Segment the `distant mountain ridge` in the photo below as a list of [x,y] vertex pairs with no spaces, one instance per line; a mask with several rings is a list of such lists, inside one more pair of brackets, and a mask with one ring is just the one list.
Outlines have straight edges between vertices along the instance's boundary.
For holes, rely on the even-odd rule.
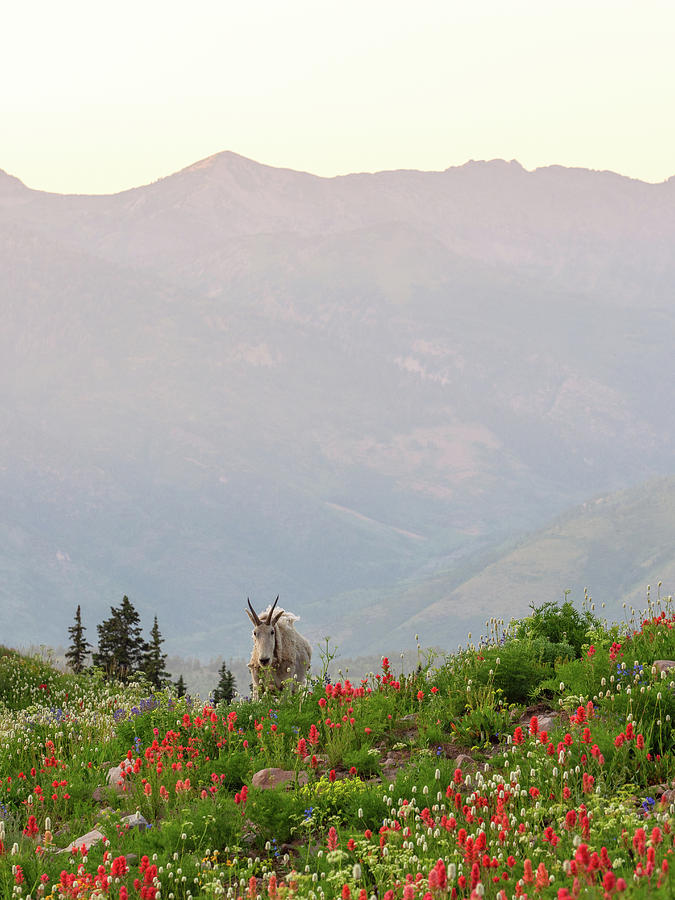
[[576,268],[580,286],[591,287],[598,273],[592,257],[594,242],[607,252],[615,244],[612,260],[624,277],[631,271],[631,258],[648,252],[654,278],[672,272],[671,241],[675,235],[675,178],[659,184],[650,184],[610,173],[552,166],[528,172],[515,161],[472,162],[440,172],[396,171],[328,178],[262,165],[230,152],[222,152],[146,186],[107,196],[57,195],[23,191],[25,219],[35,225],[52,227],[58,220],[65,233],[69,225],[78,228],[78,239],[97,253],[117,259],[120,253],[151,268],[192,269],[194,261],[226,239],[275,234],[324,235],[400,222],[434,237],[450,250],[478,261],[530,267],[534,272],[570,277]]
[[[62,643],[72,607],[80,602],[92,628],[126,592],[148,620],[157,611],[172,652],[237,655],[249,631],[241,600],[250,594],[266,601],[280,592],[317,635],[333,598],[344,599],[344,653],[358,653],[358,608],[343,598],[360,597],[379,604],[403,583],[420,584],[439,570],[457,572],[589,498],[673,474],[672,388],[674,376],[675,179],[654,186],[611,174],[551,167],[528,172],[515,162],[470,163],[438,173],[403,171],[326,178],[265,166],[226,151],[143,187],[107,196],[64,196],[32,190],[0,172],[0,375],[4,398],[0,453],[0,605],[13,620],[18,642],[35,643],[35,611],[51,598],[41,622],[46,642]],[[416,588],[385,635],[401,640],[428,604]]]

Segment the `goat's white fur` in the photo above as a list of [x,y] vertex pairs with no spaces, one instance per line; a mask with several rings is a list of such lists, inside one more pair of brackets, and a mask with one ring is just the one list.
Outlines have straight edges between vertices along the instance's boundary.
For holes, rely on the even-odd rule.
[[[261,666],[259,644],[253,631],[254,643],[248,667],[251,673],[253,688],[253,699],[258,701],[260,692],[261,669],[268,675],[266,687],[281,690],[284,682],[290,679],[294,690],[297,684],[304,682],[311,663],[312,648],[308,641],[295,629],[295,623],[299,620],[298,616],[277,606],[273,614],[275,638],[274,645],[274,656],[269,666]],[[261,622],[265,624],[272,608],[270,604],[259,616]]]

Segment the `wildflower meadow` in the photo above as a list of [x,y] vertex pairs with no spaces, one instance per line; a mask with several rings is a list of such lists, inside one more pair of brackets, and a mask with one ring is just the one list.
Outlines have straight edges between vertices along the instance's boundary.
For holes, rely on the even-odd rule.
[[326,676],[327,666],[298,691],[218,703],[105,679],[100,670],[76,675],[57,671],[46,657],[0,648],[0,898],[186,900],[199,897],[330,900],[442,900],[450,898],[672,897],[675,812],[675,666],[675,616],[669,599],[649,601],[647,611],[621,624],[600,623],[588,605],[579,613],[571,603],[547,604],[507,626],[496,620],[486,623],[487,635],[448,656],[420,652],[418,669],[405,675],[385,656],[380,671],[351,682],[347,672],[334,684]]

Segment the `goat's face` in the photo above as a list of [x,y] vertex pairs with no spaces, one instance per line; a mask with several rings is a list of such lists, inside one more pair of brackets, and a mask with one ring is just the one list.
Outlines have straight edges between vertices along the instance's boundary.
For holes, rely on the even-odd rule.
[[247,613],[254,626],[253,634],[254,642],[254,648],[257,652],[257,657],[261,666],[265,667],[270,665],[275,661],[276,641],[276,635],[275,626],[283,611],[273,616],[279,597],[277,597],[265,620],[261,620],[248,600],[249,609]]
[[274,661],[276,645],[276,636],[275,627],[266,623],[262,623],[254,627],[253,634],[254,643],[257,650],[257,656],[261,666],[268,666]]

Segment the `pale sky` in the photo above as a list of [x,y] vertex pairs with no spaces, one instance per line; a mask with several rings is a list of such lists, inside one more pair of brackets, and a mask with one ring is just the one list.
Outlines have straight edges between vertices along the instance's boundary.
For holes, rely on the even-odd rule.
[[400,168],[439,170],[474,159],[516,158],[528,169],[551,164],[607,169],[655,183],[675,174],[675,6],[674,2],[606,0],[410,0],[342,0],[333,4],[317,0],[182,0],[119,0],[105,5],[94,0],[7,0],[0,21],[0,167],[35,188],[59,192],[108,193],[147,183],[222,150],[231,150],[264,163],[327,175]]

